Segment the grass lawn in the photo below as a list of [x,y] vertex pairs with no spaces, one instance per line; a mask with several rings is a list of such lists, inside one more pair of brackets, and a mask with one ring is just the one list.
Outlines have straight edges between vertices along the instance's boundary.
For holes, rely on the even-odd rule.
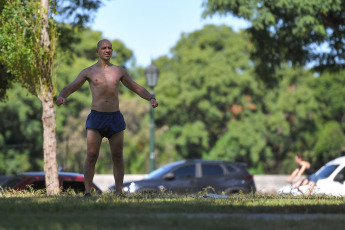
[[202,198],[202,194],[180,196],[169,194],[153,196],[142,195],[130,196],[123,198],[116,198],[111,194],[95,195],[87,199],[80,194],[69,193],[56,196],[47,197],[43,192],[16,192],[0,191],[0,229],[39,229],[46,230],[53,229],[62,230],[69,229],[73,230],[102,229],[263,229],[267,230],[286,229],[302,229],[306,230],[325,229],[343,229],[345,225],[345,197],[314,196],[308,197],[299,197],[272,195],[248,195],[238,194],[225,199]]

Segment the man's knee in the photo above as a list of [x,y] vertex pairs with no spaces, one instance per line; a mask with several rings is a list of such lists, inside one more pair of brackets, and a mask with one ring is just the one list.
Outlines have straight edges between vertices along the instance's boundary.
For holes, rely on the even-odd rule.
[[90,164],[96,164],[98,158],[98,154],[94,152],[88,152],[87,158],[87,162]]
[[114,162],[122,162],[123,160],[123,152],[122,151],[118,151],[112,154],[112,158]]

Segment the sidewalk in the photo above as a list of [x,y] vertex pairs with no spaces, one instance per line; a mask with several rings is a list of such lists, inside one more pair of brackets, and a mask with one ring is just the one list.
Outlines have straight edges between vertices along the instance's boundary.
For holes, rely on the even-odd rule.
[[[93,182],[104,192],[104,191],[108,190],[109,186],[113,185],[115,183],[114,178],[112,174],[95,174]],[[125,174],[124,177],[124,182],[131,181],[135,181],[143,179],[146,175],[147,174]]]

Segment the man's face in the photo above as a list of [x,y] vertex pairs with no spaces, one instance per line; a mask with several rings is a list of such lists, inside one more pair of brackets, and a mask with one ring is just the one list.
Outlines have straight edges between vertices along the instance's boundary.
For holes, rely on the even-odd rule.
[[100,46],[97,50],[97,52],[100,58],[104,60],[110,60],[110,59],[112,56],[112,46],[110,42],[108,41],[103,41],[100,45]]

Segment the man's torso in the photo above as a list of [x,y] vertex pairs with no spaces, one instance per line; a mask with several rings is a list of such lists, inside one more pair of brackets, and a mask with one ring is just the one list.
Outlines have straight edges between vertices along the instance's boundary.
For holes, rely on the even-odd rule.
[[104,68],[99,66],[95,64],[87,69],[87,78],[89,82],[90,88],[92,95],[92,102],[91,109],[101,112],[112,112],[119,111],[119,98],[118,94],[120,81],[124,73],[120,66],[110,65]]

